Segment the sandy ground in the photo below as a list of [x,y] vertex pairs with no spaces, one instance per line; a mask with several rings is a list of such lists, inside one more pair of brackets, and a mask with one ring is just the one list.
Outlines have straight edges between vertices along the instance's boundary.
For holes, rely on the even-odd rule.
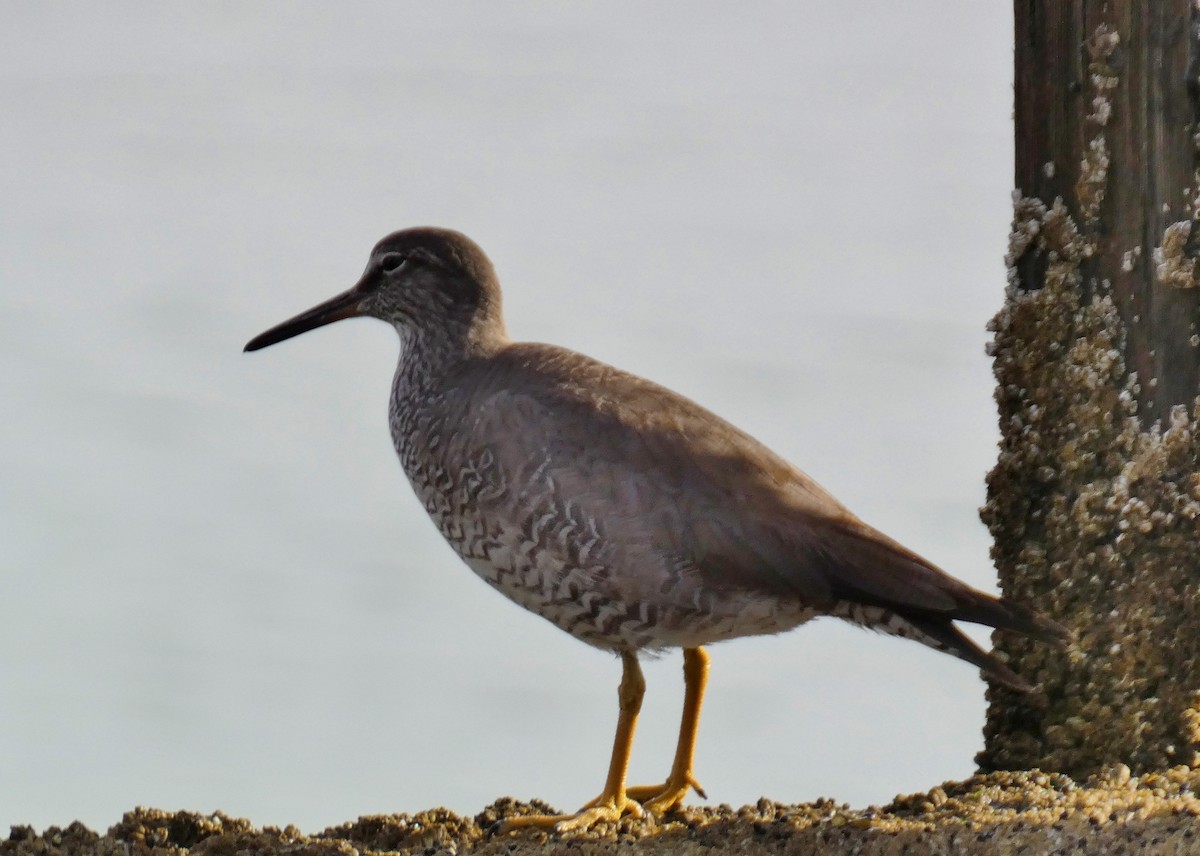
[[531,831],[502,837],[488,831],[503,817],[547,811],[549,806],[500,799],[471,819],[439,808],[417,814],[369,816],[309,836],[290,826],[257,828],[249,821],[215,813],[210,815],[137,808],[102,835],[77,823],[39,833],[27,826],[15,826],[0,847],[0,856],[128,856],[133,853],[245,856],[286,853],[295,856],[349,856],[380,853],[426,854],[677,853],[799,854],[1104,853],[1200,853],[1199,771],[1183,767],[1134,778],[1122,767],[1080,785],[1065,776],[1030,772],[993,773],[943,785],[924,793],[898,797],[886,806],[855,809],[829,801],[787,806],[764,799],[736,810],[727,806],[687,808],[658,821],[628,819],[580,834],[561,836]]

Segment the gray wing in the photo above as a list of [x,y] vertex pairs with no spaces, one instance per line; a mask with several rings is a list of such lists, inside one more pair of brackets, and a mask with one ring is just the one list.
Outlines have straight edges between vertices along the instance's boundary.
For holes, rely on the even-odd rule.
[[[819,485],[748,435],[686,398],[650,382],[572,352],[546,346],[520,345],[511,347],[496,369],[507,373],[504,383],[481,387],[471,398],[473,442],[491,446],[512,486],[539,479],[572,506],[571,513],[601,536],[616,561],[657,562],[657,568],[694,568],[693,584],[716,592],[736,590],[797,598],[820,610],[845,601],[884,608],[943,635],[955,619],[1015,630],[1042,639],[1061,641],[1065,631],[1028,610],[971,589],[858,519]],[[646,585],[661,586],[663,580],[652,575]]]

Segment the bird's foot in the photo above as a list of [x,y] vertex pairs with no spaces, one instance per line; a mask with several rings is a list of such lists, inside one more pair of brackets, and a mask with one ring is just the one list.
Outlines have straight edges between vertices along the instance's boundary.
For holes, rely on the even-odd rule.
[[703,800],[708,798],[699,782],[689,772],[679,776],[673,776],[662,784],[650,786],[634,786],[627,788],[626,796],[640,803],[646,811],[656,816],[661,816],[681,806],[690,790],[694,790]]
[[551,829],[558,833],[587,830],[599,823],[617,821],[627,814],[639,819],[644,816],[643,806],[623,793],[618,794],[603,794],[587,804],[577,813],[564,815],[536,815],[510,818],[503,821],[497,829],[497,834],[504,834],[523,829]]

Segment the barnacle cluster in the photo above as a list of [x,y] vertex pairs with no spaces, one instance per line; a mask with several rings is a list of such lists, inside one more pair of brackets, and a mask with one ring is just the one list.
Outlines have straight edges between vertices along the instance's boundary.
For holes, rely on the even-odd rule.
[[1187,244],[1192,232],[1192,220],[1186,220],[1173,223],[1167,226],[1161,239],[1160,246],[1154,249],[1152,258],[1155,266],[1155,277],[1159,283],[1181,288],[1193,288],[1197,286],[1195,266],[1197,261],[1187,253]]
[[1077,636],[1066,652],[1000,632],[996,646],[1021,672],[1039,683],[1040,692],[1023,696],[998,687],[991,689],[985,749],[977,759],[983,770],[1046,768],[1081,777],[1122,762],[1137,771],[1160,770],[1176,765],[1200,766],[1200,605],[1197,550],[1200,527],[1200,411],[1195,406],[1174,408],[1166,425],[1144,425],[1138,415],[1137,397],[1154,392],[1156,378],[1140,379],[1126,369],[1124,327],[1105,280],[1085,279],[1081,266],[1096,253],[1092,238],[1081,234],[1061,199],[1052,204],[1017,196],[1008,257],[1009,281],[1005,304],[990,325],[1002,439],[997,464],[988,477],[988,501],[981,513],[994,538],[993,554],[1005,592],[1068,625]]
[[1102,23],[1087,42],[1089,58],[1089,79],[1093,94],[1091,103],[1092,111],[1086,118],[1089,124],[1096,126],[1096,134],[1088,141],[1080,166],[1080,174],[1075,189],[1084,223],[1090,223],[1098,219],[1107,188],[1107,179],[1110,162],[1110,154],[1105,129],[1112,115],[1111,93],[1119,83],[1119,78],[1109,64],[1109,59],[1120,43],[1119,33]]

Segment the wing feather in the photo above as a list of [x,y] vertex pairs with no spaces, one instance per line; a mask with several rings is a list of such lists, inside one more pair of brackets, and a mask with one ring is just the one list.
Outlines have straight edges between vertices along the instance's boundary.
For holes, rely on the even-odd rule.
[[733,590],[796,597],[819,609],[843,600],[876,605],[918,618],[946,621],[959,618],[1059,641],[1065,632],[1058,625],[967,586],[858,519],[813,480],[737,428],[679,394],[576,353],[547,345],[516,344],[492,363],[493,378],[476,373],[478,387],[471,395],[470,443],[493,448],[510,480],[528,478],[535,468],[554,484],[555,491],[577,503],[586,517],[604,528],[604,538],[641,563],[654,558],[662,567],[684,565],[695,569],[698,585],[714,592]]

